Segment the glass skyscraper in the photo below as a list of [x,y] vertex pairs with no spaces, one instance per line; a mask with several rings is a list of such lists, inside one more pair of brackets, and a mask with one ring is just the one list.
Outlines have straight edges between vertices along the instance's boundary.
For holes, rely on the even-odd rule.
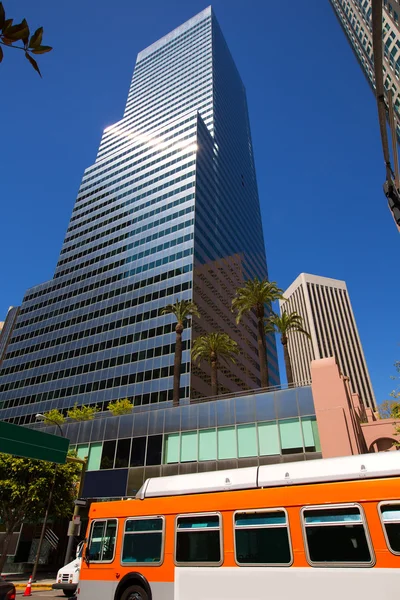
[[[198,305],[202,316],[185,329],[181,385],[182,402],[211,395],[208,365],[192,366],[190,358],[191,339],[206,331],[226,331],[237,341],[242,352],[237,365],[220,369],[220,392],[240,391],[260,386],[255,320],[251,316],[238,326],[229,306],[236,290],[248,277],[267,277],[267,269],[245,90],[213,12],[210,7],[138,54],[123,119],[104,131],[96,161],[84,174],[52,280],[27,290],[0,370],[0,418],[21,424],[32,422],[36,413],[58,408],[64,411],[75,404],[97,405],[103,411],[111,400],[129,397],[138,405],[171,400],[175,334],[173,316],[158,316],[162,307],[179,299],[193,299]],[[269,385],[280,383],[274,339],[268,339]]]
[[[372,23],[372,0],[329,0],[343,30],[375,96],[375,82],[373,58]],[[383,39],[383,73],[385,96],[391,90],[393,94],[393,101],[398,139],[400,140],[400,52],[400,0],[381,0],[383,5],[382,35]]]

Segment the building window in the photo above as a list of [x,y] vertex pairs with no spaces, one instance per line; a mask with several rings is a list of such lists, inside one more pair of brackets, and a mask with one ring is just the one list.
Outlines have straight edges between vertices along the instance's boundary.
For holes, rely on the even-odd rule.
[[98,520],[92,522],[87,552],[91,562],[112,562],[114,555],[117,526],[117,522],[116,518],[111,520]]
[[258,423],[258,434],[259,448],[260,456],[279,455],[281,452],[279,435],[278,426],[274,420],[270,422]]
[[146,438],[144,435],[143,437],[133,438],[132,443],[130,461],[130,466],[133,467],[140,466],[144,466],[146,446]]
[[357,566],[372,566],[373,562],[372,553],[367,535],[366,527],[360,507],[353,505],[328,507],[327,508],[315,507],[302,510],[307,555],[310,564],[322,566],[348,565]]
[[90,444],[89,452],[88,467],[88,471],[100,470],[100,465],[102,453],[102,443],[100,442]]
[[249,424],[247,425],[240,425],[237,427],[238,447],[238,458],[249,457],[258,456],[257,433],[256,424]]
[[237,447],[236,432],[235,427],[225,427],[217,430],[218,442],[218,459],[222,459],[237,458]]
[[124,564],[144,564],[147,566],[156,566],[161,564],[162,560],[163,537],[164,531],[164,519],[160,517],[155,518],[138,518],[126,520],[121,561]]
[[204,430],[199,430],[199,461],[216,460],[217,454],[217,436],[216,429],[208,429]]
[[290,565],[292,561],[292,557],[289,534],[287,516],[285,510],[275,510],[277,511],[244,512],[236,513],[234,517],[235,537],[235,560],[240,565]]
[[181,462],[192,462],[197,461],[198,457],[198,435],[197,431],[191,431],[189,432],[185,432],[181,434]]
[[100,469],[112,469],[114,466],[114,460],[116,445],[116,439],[111,441],[107,441],[103,443],[103,447],[100,466]]
[[164,447],[164,464],[179,463],[180,451],[180,433],[173,433],[175,434],[170,434],[166,436]]
[[147,447],[146,464],[147,466],[154,465],[161,465],[162,451],[162,441],[163,435],[152,435],[147,438]]
[[89,454],[89,444],[81,444],[76,447],[76,449],[78,458],[83,459],[85,459]]
[[391,504],[380,504],[380,514],[388,547],[394,554],[400,554],[400,503],[395,503]]
[[219,565],[222,561],[221,524],[221,519],[220,514],[209,514],[185,516],[178,516],[176,519],[176,532],[175,559],[177,564]]
[[119,439],[117,443],[117,447],[115,459],[115,468],[125,468],[129,466],[129,461],[131,442],[130,437],[125,439]]
[[321,449],[319,436],[317,422],[315,417],[302,417],[301,421],[304,443],[304,448],[306,452],[321,452]]
[[303,453],[303,440],[302,431],[299,419],[288,419],[279,422],[279,427],[281,442],[282,450],[282,454]]

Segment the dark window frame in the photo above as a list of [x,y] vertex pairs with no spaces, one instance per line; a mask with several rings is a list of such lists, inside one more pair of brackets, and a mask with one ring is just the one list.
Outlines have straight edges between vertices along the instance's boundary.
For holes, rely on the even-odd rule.
[[[286,509],[282,507],[276,507],[278,508],[258,509],[248,510],[244,509],[238,510],[233,513],[233,527],[234,549],[234,559],[236,564],[241,567],[261,567],[265,566],[278,567],[290,567],[293,563],[294,559],[293,552],[288,514]],[[236,530],[261,529],[271,529],[273,528],[286,529],[288,536],[290,555],[290,562],[286,563],[241,563],[237,558],[236,535]],[[272,513],[276,513],[280,512],[284,513],[286,520],[285,524],[273,525],[259,525],[241,526],[236,525],[235,520],[237,515],[250,515]]]
[[[398,501],[383,501],[378,504],[378,513],[382,527],[387,547],[391,553],[398,556],[400,555],[400,551],[395,551],[397,550],[392,549],[386,529],[385,522],[383,519],[383,516],[381,508],[387,506],[391,506],[395,505],[399,506],[400,511],[400,500]],[[400,517],[399,520],[391,521],[389,523],[396,523],[400,526]]]
[[[207,566],[218,567],[222,565],[224,561],[223,524],[222,513],[215,511],[210,512],[192,513],[185,513],[176,515],[175,519],[174,546],[174,564],[177,566],[189,567],[198,566]],[[215,562],[189,561],[178,561],[176,557],[177,549],[177,540],[179,531],[183,532],[194,531],[201,531],[206,532],[215,531],[219,531],[220,555],[220,560]],[[197,530],[185,528],[178,530],[178,521],[180,518],[201,517],[209,517],[212,516],[218,516],[218,527],[206,528]]]
[[[370,568],[374,566],[376,561],[375,554],[366,518],[362,505],[355,503],[344,503],[342,504],[312,505],[302,507],[300,512],[303,537],[303,543],[307,561],[312,567],[335,568],[339,567]],[[330,562],[326,561],[312,561],[309,550],[306,531],[307,527],[324,527],[337,526],[339,525],[353,525],[363,527],[364,532],[370,555],[371,560],[367,562],[334,561]],[[336,510],[342,510],[348,508],[355,508],[359,510],[361,521],[357,523],[338,521],[330,523],[317,524],[315,523],[307,525],[305,522],[305,511],[318,511],[322,512]]]
[[[115,559],[116,547],[118,538],[119,520],[118,518],[113,518],[107,519],[106,517],[102,519],[94,519],[91,523],[89,539],[86,550],[86,553],[90,548],[93,534],[93,530],[96,523],[100,523],[101,522],[105,523],[104,533],[107,531],[108,522],[116,522],[115,536],[114,543],[113,554],[112,559],[108,560],[102,560],[104,559],[96,560],[90,559],[90,563],[96,563],[109,564],[113,563]],[[104,545],[102,542],[102,555],[104,550]]]
[[[148,516],[140,515],[142,516],[128,517],[126,518],[124,524],[123,539],[122,539],[120,555],[120,562],[121,566],[137,566],[154,567],[158,567],[162,565],[164,561],[165,547],[165,539],[166,521],[165,516],[161,515],[152,515]],[[137,535],[150,534],[161,533],[161,542],[160,561],[154,562],[133,562],[123,561],[123,551],[124,545],[125,535],[130,535],[132,536]],[[126,526],[128,522],[134,520],[139,521],[144,520],[148,520],[150,519],[160,519],[162,522],[162,527],[160,531],[152,531],[130,532],[126,533]]]

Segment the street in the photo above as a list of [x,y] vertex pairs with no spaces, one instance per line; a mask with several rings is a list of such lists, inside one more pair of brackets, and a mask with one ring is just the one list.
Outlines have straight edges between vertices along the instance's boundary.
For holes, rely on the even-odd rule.
[[[32,590],[32,598],[38,600],[46,599],[51,598],[56,598],[60,599],[62,598],[66,599],[62,591],[57,590],[43,591],[37,590],[39,591]],[[21,590],[17,590],[17,597],[22,597],[25,591]]]

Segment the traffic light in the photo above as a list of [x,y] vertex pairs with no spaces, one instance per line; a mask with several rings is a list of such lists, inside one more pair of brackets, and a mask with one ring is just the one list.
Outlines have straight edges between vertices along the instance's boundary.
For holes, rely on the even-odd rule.
[[389,207],[393,215],[395,221],[398,226],[400,226],[400,196],[399,192],[392,181],[385,181],[383,188],[385,195],[387,198]]

